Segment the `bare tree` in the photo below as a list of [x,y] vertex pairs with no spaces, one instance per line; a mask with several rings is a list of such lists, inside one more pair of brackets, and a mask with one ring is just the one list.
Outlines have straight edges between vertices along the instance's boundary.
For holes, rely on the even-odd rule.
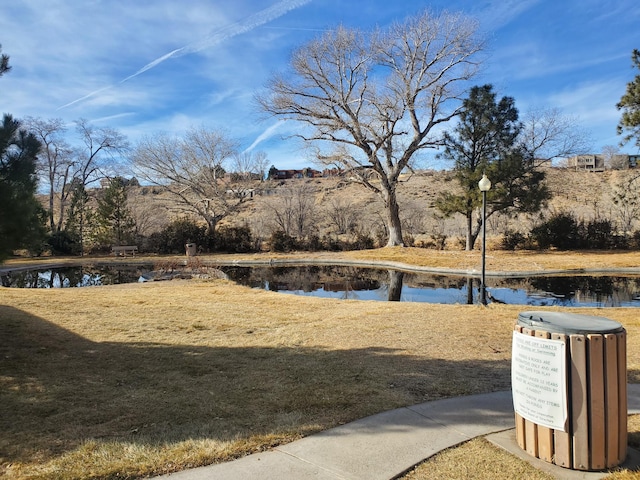
[[[160,134],[142,139],[135,149],[132,159],[138,176],[151,184],[162,186],[170,193],[176,197],[183,208],[197,215],[207,223],[210,232],[214,231],[218,222],[238,209],[241,204],[248,198],[249,183],[226,174],[225,167],[231,163],[238,145],[224,133],[203,128],[192,129],[182,138]],[[248,164],[241,168],[246,171],[252,171]]]
[[460,106],[458,99],[465,84],[477,71],[478,63],[475,59],[484,44],[476,37],[477,23],[459,14],[442,13],[436,16],[426,12],[395,25],[385,31],[363,32],[340,27],[298,49],[293,55],[291,62],[292,72],[272,78],[265,95],[257,99],[265,112],[287,119],[299,121],[307,127],[298,135],[305,141],[318,146],[317,154],[320,161],[350,170],[354,179],[383,198],[389,246],[403,245],[397,190],[401,173],[409,167],[415,154],[440,143],[432,131],[458,114]]
[[279,230],[290,236],[303,239],[311,234],[314,225],[315,215],[315,195],[313,189],[305,183],[297,183],[291,187],[283,190],[275,200],[264,202],[275,229]]
[[613,205],[612,209],[616,215],[619,228],[625,237],[631,232],[635,223],[640,217],[640,194],[638,191],[638,181],[640,177],[634,174],[633,176],[622,178],[615,184],[611,197]]
[[[39,118],[27,117],[25,122],[30,132],[34,134],[43,145],[39,156],[38,167],[39,173],[46,179],[48,187],[49,205],[48,213],[49,221],[49,227],[52,233],[60,232],[65,212],[65,206],[71,191],[70,186],[70,177],[73,165],[72,150],[68,143],[63,138],[66,133],[66,127],[61,119],[44,120]],[[57,223],[55,216],[57,200]]]
[[233,171],[240,175],[248,178],[259,177],[259,181],[264,181],[268,164],[267,154],[262,151],[246,151],[234,154],[232,163]]
[[604,161],[605,167],[610,169],[617,170],[621,170],[629,168],[629,163],[626,155],[621,155],[620,152],[619,147],[614,145],[607,145],[602,148],[602,156],[604,157]]
[[525,151],[525,155],[534,167],[557,158],[568,157],[579,154],[587,153],[590,148],[588,133],[578,127],[578,122],[575,118],[563,115],[558,109],[553,108],[529,110],[522,118],[522,129],[518,141]]
[[73,178],[77,179],[85,186],[94,181],[107,176],[106,172],[109,170],[114,171],[119,169],[116,165],[121,163],[124,156],[129,149],[129,145],[125,137],[116,130],[109,128],[98,128],[85,119],[80,119],[75,122],[82,146],[77,149],[75,156]]
[[341,235],[353,233],[358,223],[359,212],[355,207],[353,203],[346,199],[338,197],[329,200],[327,210],[325,214],[328,222],[334,228],[337,235]]

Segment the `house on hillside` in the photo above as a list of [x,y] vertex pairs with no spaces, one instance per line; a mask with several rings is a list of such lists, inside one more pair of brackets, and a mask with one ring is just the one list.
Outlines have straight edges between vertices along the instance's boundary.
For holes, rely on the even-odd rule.
[[303,169],[294,169],[280,170],[273,166],[269,169],[268,178],[278,180],[282,180],[300,178],[319,178],[333,176],[337,176],[341,173],[339,169],[327,169],[322,172],[308,167]]
[[630,154],[616,154],[612,156],[605,163],[605,155],[599,154],[582,154],[567,159],[567,166],[576,170],[583,170],[597,172],[601,172],[608,168],[613,169],[634,169],[640,167],[640,154],[628,155]]
[[605,161],[604,156],[597,154],[584,154],[575,156],[567,159],[567,166],[576,170],[584,170],[596,172],[601,172],[605,170]]

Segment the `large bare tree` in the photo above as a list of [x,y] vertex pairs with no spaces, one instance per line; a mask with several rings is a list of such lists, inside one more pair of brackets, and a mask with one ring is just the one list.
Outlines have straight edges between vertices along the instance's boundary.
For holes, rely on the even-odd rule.
[[[163,187],[176,198],[184,209],[198,216],[206,222],[210,231],[213,232],[218,222],[235,211],[249,196],[249,190],[253,181],[250,174],[251,166],[247,163],[253,157],[236,155],[237,144],[223,132],[200,127],[189,130],[183,138],[164,134],[160,134],[142,139],[134,150],[133,161],[137,175],[146,182]],[[243,169],[235,175],[226,175],[229,166]]]
[[62,119],[52,119],[46,120],[38,118],[28,117],[25,122],[28,128],[38,139],[42,143],[42,148],[37,165],[40,175],[46,179],[49,199],[48,215],[49,219],[49,227],[52,233],[59,232],[62,227],[65,205],[70,192],[70,177],[72,173],[73,160],[71,148],[64,138],[66,128]]
[[457,115],[460,108],[459,99],[467,82],[477,71],[483,42],[478,38],[476,22],[460,14],[424,12],[401,23],[395,23],[385,30],[365,32],[340,27],[301,47],[291,57],[291,71],[274,77],[258,100],[263,110],[280,118],[296,120],[305,126],[298,136],[317,147],[317,156],[323,163],[336,165],[351,171],[350,176],[383,198],[389,246],[403,245],[397,193],[401,173],[410,166],[415,154],[440,143],[435,128]]
[[84,119],[75,121],[78,140],[73,148],[65,138],[67,134],[67,127],[61,119],[46,119],[27,117],[26,124],[43,146],[38,162],[38,171],[46,180],[49,191],[49,227],[52,233],[60,232],[66,219],[66,210],[74,187],[85,187],[92,182],[105,177],[107,172],[119,171],[118,165],[129,146],[125,137],[114,129],[96,126]]

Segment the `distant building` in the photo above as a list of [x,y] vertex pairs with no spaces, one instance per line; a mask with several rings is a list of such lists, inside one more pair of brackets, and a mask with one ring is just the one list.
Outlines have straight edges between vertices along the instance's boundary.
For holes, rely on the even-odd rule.
[[577,170],[584,170],[596,172],[601,172],[605,170],[605,165],[604,156],[597,154],[585,154],[583,155],[577,155],[573,157],[567,159],[567,166],[570,168],[574,168]]
[[340,169],[326,169],[321,172],[312,168],[280,170],[272,166],[268,173],[269,179],[282,180],[300,178],[318,178],[336,176],[342,175]]

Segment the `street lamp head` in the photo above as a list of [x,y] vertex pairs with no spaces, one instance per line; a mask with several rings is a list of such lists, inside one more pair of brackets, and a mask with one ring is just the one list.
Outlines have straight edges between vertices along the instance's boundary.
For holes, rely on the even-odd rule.
[[478,184],[480,191],[485,192],[489,191],[491,187],[491,182],[486,175],[487,174],[483,174],[483,176],[481,180],[480,180]]

